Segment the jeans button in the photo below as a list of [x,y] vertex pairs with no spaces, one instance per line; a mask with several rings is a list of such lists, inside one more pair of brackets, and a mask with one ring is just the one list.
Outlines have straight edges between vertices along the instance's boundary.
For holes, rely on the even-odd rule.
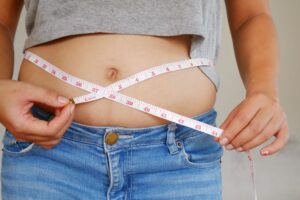
[[119,137],[117,133],[113,132],[111,132],[107,134],[105,140],[106,144],[112,145],[116,143]]

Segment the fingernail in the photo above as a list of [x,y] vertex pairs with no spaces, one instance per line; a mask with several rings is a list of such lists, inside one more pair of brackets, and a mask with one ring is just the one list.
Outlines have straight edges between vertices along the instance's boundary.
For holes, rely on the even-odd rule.
[[225,145],[228,141],[228,139],[227,138],[223,138],[220,140],[220,144]]
[[61,104],[65,104],[69,102],[69,99],[66,98],[61,96],[58,96],[58,102],[63,103]]
[[225,147],[227,150],[232,150],[234,148],[233,145],[230,144]]
[[242,147],[238,147],[240,148],[236,148],[238,149],[236,150],[240,152],[244,150],[243,149]]
[[267,156],[269,153],[269,152],[265,150],[266,151],[263,151],[261,152],[263,156]]
[[75,106],[74,104],[71,104],[69,110],[71,115],[73,113]]

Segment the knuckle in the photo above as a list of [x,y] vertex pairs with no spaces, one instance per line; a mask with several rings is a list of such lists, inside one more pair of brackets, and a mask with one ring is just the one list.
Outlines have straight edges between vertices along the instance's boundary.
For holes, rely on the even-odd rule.
[[276,100],[272,100],[268,105],[274,108],[280,108],[280,106],[279,102],[275,101]]
[[263,127],[262,124],[258,123],[250,123],[248,127],[251,132],[258,133],[262,130]]
[[239,114],[238,114],[236,118],[239,123],[242,124],[246,124],[248,122],[249,118],[247,114],[241,113]]
[[54,139],[60,139],[61,137],[61,133],[57,131],[56,133],[55,131],[55,134],[53,136]]
[[48,149],[52,149],[52,146],[50,145],[42,145],[44,148]]
[[235,141],[231,144],[236,148],[238,148],[238,147],[242,146],[242,141]]
[[232,142],[236,142],[236,138],[235,138],[237,134],[230,134],[225,137],[227,137],[229,142],[227,143]]
[[268,140],[270,138],[266,133],[265,135],[264,133],[260,135],[261,140],[264,141]]
[[238,148],[239,146],[239,145],[236,141],[232,141],[234,142],[231,142],[231,144],[234,148]]
[[46,129],[48,130],[45,130],[43,135],[50,137],[53,135],[53,131],[50,129]]
[[52,147],[58,144],[59,142],[59,140],[53,140],[48,143],[48,145],[49,143]]
[[61,140],[59,139],[58,138],[55,142],[55,146],[56,145],[60,144]]
[[56,133],[57,133],[56,129],[52,129],[54,128],[50,129],[50,127],[46,132],[45,134],[50,137],[53,138],[55,138]]
[[60,135],[57,134],[53,135],[52,139],[53,138],[55,140],[60,139]]
[[19,120],[15,120],[17,121],[14,121],[13,127],[16,133],[19,133],[23,131],[24,129],[24,125],[23,121]]
[[232,143],[233,136],[231,134],[227,133],[226,136],[224,133],[224,138],[227,138],[228,142],[227,143],[228,145],[231,141]]
[[60,139],[57,139],[53,142],[56,142],[54,144],[56,145],[60,143]]
[[285,146],[288,142],[289,142],[290,138],[289,134],[287,133],[283,139],[283,142]]
[[59,143],[59,140],[52,140],[50,141],[49,141],[45,143],[41,144],[41,146],[47,149],[51,149]]

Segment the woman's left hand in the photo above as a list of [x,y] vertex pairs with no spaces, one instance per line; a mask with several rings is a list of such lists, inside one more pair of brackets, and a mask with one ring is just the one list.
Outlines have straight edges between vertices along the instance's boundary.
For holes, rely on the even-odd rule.
[[264,93],[254,93],[245,98],[245,99],[232,110],[220,127],[223,131],[222,135],[218,138],[215,137],[216,142],[217,140],[229,150],[234,149],[238,151],[246,151],[262,144],[273,136],[277,137],[272,143],[262,148],[259,153],[264,156],[273,154],[281,149],[288,143],[289,135],[287,120],[286,114],[281,107],[278,100],[270,97]]

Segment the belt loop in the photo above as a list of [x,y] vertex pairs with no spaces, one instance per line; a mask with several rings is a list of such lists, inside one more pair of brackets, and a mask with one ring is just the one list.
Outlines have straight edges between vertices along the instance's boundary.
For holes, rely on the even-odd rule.
[[177,144],[176,146],[175,135],[175,131],[177,127],[176,123],[172,123],[168,125],[167,136],[166,143],[168,147],[170,154],[175,154],[179,152],[178,149]]

